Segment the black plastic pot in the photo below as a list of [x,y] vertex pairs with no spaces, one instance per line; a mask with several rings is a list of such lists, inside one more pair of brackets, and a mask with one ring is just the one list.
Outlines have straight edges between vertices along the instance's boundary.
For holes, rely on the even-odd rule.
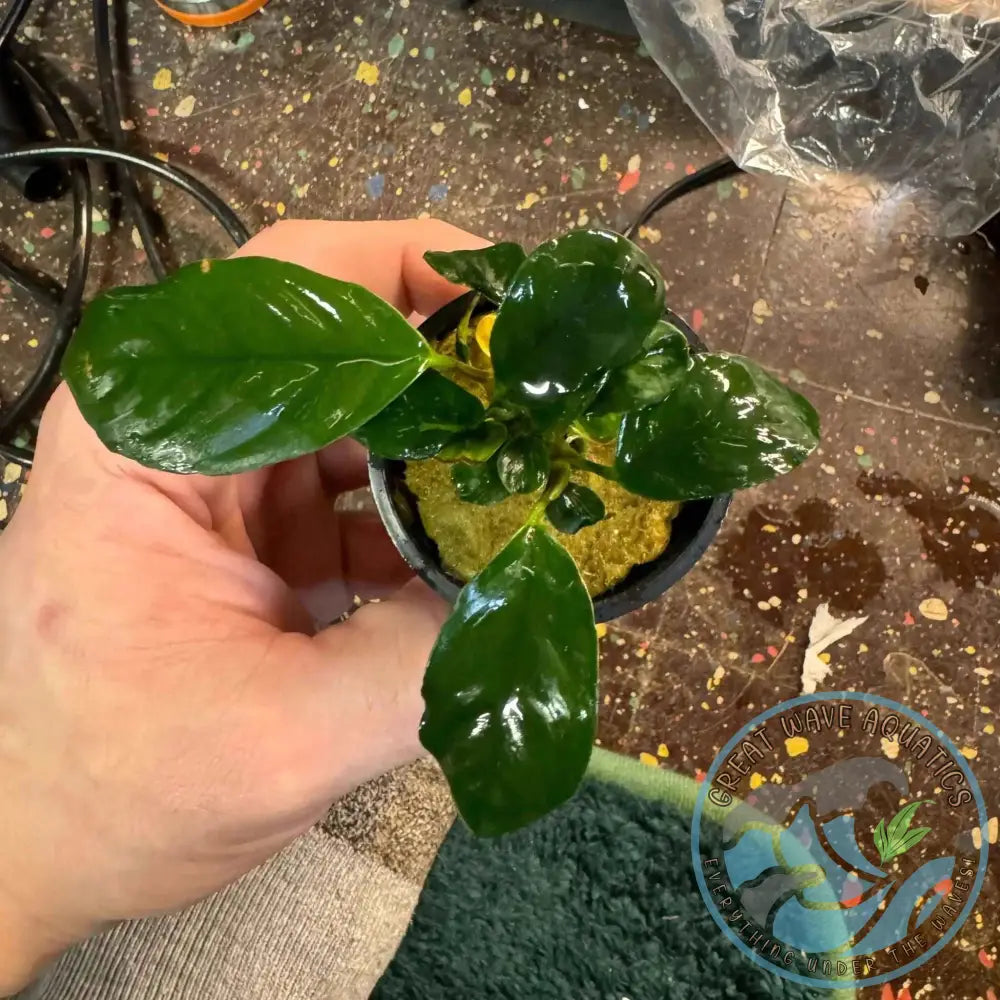
[[[595,621],[606,622],[622,616],[654,600],[683,577],[706,551],[718,532],[731,500],[731,493],[714,497],[685,502],[672,522],[670,539],[666,549],[655,559],[636,566],[616,586],[594,598]],[[394,544],[407,564],[442,597],[453,603],[464,583],[442,567],[437,546],[424,530],[416,499],[404,482],[405,462],[369,456],[369,476],[376,507]],[[436,341],[456,328],[470,301],[470,292],[441,309],[422,324],[420,330],[429,341]],[[683,330],[695,351],[705,351],[705,346],[685,322],[668,310],[666,318]],[[488,311],[492,306],[484,304],[479,311]]]

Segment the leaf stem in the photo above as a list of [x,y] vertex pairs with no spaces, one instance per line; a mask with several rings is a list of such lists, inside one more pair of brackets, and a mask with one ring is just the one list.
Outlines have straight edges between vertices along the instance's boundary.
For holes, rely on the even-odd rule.
[[572,469],[570,465],[562,461],[558,461],[553,463],[547,483],[541,495],[536,501],[529,512],[526,523],[530,525],[539,525],[544,518],[546,506],[563,493],[570,480]]
[[590,444],[595,444],[600,443],[597,438],[588,433],[579,421],[573,421],[570,425],[571,432],[581,438],[586,442]]
[[469,358],[469,340],[471,335],[470,322],[472,315],[480,300],[480,296],[476,294],[472,298],[458,326],[456,333],[456,354],[459,362],[467,362]]
[[450,371],[462,374],[484,384],[491,381],[491,376],[489,372],[455,358],[442,354],[431,349],[431,356],[428,363],[429,367],[442,372]]
[[619,479],[618,473],[613,467],[600,464],[581,456],[575,462],[575,466],[580,469],[594,473],[610,481],[617,482]]
[[531,508],[525,520],[525,526],[539,526],[544,518],[547,501],[544,494]]

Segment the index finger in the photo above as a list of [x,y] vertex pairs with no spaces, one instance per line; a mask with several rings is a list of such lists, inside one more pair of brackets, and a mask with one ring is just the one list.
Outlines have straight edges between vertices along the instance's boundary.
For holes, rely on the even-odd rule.
[[256,235],[233,255],[271,257],[300,265],[329,276],[363,285],[393,305],[406,316],[412,313],[429,315],[458,295],[463,290],[435,272],[422,258],[426,250],[476,249],[489,245],[488,241],[437,219],[411,219],[394,221],[362,221],[287,220],[279,222]]

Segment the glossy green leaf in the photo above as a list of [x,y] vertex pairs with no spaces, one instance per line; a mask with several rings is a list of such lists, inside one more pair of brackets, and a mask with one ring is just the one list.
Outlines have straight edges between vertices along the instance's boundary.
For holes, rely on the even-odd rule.
[[436,271],[454,283],[464,285],[480,293],[498,305],[503,299],[514,275],[526,258],[526,254],[520,245],[512,242],[503,242],[477,250],[429,251],[424,254],[425,261]]
[[177,472],[228,473],[260,467],[313,451],[356,430],[400,394],[423,370],[431,353],[424,339],[394,308],[364,288],[273,259],[247,257],[188,265],[157,285],[120,288],[99,296],[88,306],[63,361],[62,371],[86,419],[109,448],[151,467]]
[[371,420],[353,433],[374,454],[391,459],[421,459],[437,454],[441,448],[458,434],[467,432],[484,421],[485,410],[477,398],[436,371],[425,371],[407,389]]
[[576,419],[575,424],[584,435],[592,441],[604,442],[613,441],[617,436],[624,416],[620,412],[597,415],[592,413],[585,414]]
[[671,349],[683,358],[690,353],[690,346],[686,336],[682,330],[672,322],[661,318],[654,326],[643,342],[643,352],[649,352],[659,349]]
[[526,527],[464,588],[433,649],[423,683],[425,710],[420,731],[421,743],[441,764],[462,817],[478,835],[496,835],[514,831],[550,811],[571,796],[584,774],[595,734],[597,691],[597,651],[592,604],[572,558],[543,528]]
[[546,515],[550,523],[561,532],[573,535],[582,528],[595,524],[604,518],[606,512],[604,503],[594,491],[582,485],[570,482],[563,492],[546,506]]
[[507,431],[504,425],[487,418],[483,423],[469,431],[458,435],[440,450],[437,457],[442,460],[451,460],[464,459],[474,462],[482,462],[494,455],[507,437]]
[[510,494],[499,478],[494,460],[478,463],[458,462],[451,467],[451,477],[457,494],[461,500],[478,505],[489,506],[506,499]]
[[585,410],[609,370],[629,363],[641,352],[643,342],[663,313],[663,280],[645,253],[627,239],[611,232],[577,230],[540,245],[519,269],[498,312],[490,343],[498,395],[528,408],[538,426],[544,428],[571,419]]
[[588,410],[593,416],[627,412],[660,402],[684,379],[691,366],[691,358],[687,340],[683,332],[661,319],[644,345],[645,353],[627,365],[612,371]]
[[510,493],[532,493],[544,486],[548,477],[550,466],[550,459],[547,447],[542,439],[537,437],[523,437],[513,439],[503,446],[497,455],[497,467],[500,480]]
[[684,500],[724,493],[767,481],[796,467],[813,451],[819,440],[819,417],[809,402],[747,359],[727,354],[695,355],[690,372],[663,402],[626,415],[619,437],[615,466],[620,483],[631,492],[662,500]]

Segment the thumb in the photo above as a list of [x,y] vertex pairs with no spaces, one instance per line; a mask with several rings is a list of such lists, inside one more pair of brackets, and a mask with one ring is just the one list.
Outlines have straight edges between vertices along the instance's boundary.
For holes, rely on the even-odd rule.
[[439,632],[450,611],[448,604],[420,579],[414,578],[389,598],[364,605],[345,622],[330,627],[317,634],[313,641],[320,647],[332,647],[342,659],[345,653],[363,658],[367,649],[369,658],[376,650],[380,669],[389,672],[398,672],[404,676],[416,675],[418,689],[428,657]]
[[410,241],[403,247],[401,263],[402,278],[410,304],[417,315],[423,317],[429,316],[464,292],[463,286],[457,286],[433,269],[424,259],[424,254],[428,249],[445,251],[479,249],[490,245],[488,241],[451,226],[442,224],[429,231],[423,239]]
[[294,756],[312,772],[307,783],[330,799],[339,797],[360,784],[421,755],[418,733],[423,704],[420,691],[426,664],[442,624],[449,613],[448,605],[420,580],[412,580],[390,599],[363,606],[346,621],[329,627],[307,641],[310,645],[309,668],[291,673],[283,671],[281,699],[289,724],[282,729],[301,745]]

